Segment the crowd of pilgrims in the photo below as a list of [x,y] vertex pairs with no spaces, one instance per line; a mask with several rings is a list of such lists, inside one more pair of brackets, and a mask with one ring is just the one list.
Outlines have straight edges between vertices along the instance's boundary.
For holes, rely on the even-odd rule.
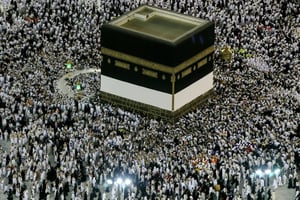
[[[95,1],[73,0],[12,0],[2,2],[0,12],[0,158],[0,194],[10,199],[117,199],[119,194],[126,199],[211,199],[215,200],[236,199],[273,199],[276,188],[286,184],[292,190],[296,191],[295,199],[299,199],[299,188],[297,172],[299,168],[300,98],[299,36],[297,32],[300,23],[299,2],[290,0],[153,0],[111,0]],[[216,25],[216,58],[214,70],[215,88],[215,95],[202,106],[182,117],[174,124],[117,108],[107,104],[66,98],[58,93],[54,82],[66,73],[64,64],[68,60],[82,69],[99,66],[101,42],[101,25],[143,4],[152,5],[184,14],[214,21]],[[228,45],[233,49],[243,49],[248,55],[236,53],[231,63],[220,62],[219,51],[224,45]],[[132,185],[122,188],[122,195],[117,186],[106,184],[109,179],[115,180],[119,177],[132,179]],[[280,173],[266,179],[255,172],[259,171],[280,169]],[[251,59],[258,62],[251,66],[247,59]],[[261,59],[267,67],[259,68]]]

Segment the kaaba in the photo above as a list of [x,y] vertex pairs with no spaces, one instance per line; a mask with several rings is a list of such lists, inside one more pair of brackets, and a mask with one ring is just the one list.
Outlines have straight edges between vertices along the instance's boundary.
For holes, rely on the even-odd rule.
[[214,23],[209,21],[181,14],[150,6],[144,5],[113,20],[103,25],[101,29],[101,64],[101,100],[113,103],[119,106],[139,111],[146,113],[165,117],[178,115],[183,110],[189,110],[194,105],[213,91],[213,71],[214,41],[215,37],[214,30]]

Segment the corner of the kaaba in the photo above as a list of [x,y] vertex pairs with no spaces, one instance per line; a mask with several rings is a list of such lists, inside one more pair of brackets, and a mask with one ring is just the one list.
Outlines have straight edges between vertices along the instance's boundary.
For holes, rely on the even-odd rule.
[[182,117],[188,113],[197,110],[195,109],[199,109],[207,104],[205,103],[209,101],[208,100],[214,97],[215,93],[214,89],[212,88],[202,95],[199,96],[193,100],[183,106],[175,111],[170,115],[169,116],[169,120],[166,120],[174,123],[181,117]]

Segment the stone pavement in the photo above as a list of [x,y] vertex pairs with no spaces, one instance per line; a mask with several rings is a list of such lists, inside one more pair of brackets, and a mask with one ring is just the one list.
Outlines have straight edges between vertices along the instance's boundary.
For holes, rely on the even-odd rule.
[[82,74],[91,73],[100,73],[101,71],[100,69],[94,68],[88,68],[90,69],[78,70],[71,71],[67,73],[59,79],[58,79],[56,83],[56,88],[57,86],[58,90],[61,94],[66,96],[70,98],[73,98],[75,94],[71,87],[69,86],[68,85],[66,79],[71,79],[78,75]]
[[278,187],[275,192],[275,199],[278,200],[295,200],[295,189],[289,189],[288,190],[287,185],[283,185],[285,186]]

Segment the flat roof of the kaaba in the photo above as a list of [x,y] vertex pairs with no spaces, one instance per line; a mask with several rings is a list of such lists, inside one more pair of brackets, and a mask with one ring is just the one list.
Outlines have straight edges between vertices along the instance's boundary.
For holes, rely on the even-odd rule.
[[175,42],[192,32],[209,23],[209,21],[169,11],[144,5],[110,22],[110,24],[124,29],[152,37],[170,42]]
[[202,52],[212,49],[214,46],[215,35],[214,30],[214,22],[158,8],[144,5],[117,18],[105,24],[101,28],[101,42],[102,46],[101,51],[103,55],[115,57],[120,56],[124,58],[129,56],[133,56],[132,59],[141,59],[155,63],[158,63],[172,68],[181,64]]

